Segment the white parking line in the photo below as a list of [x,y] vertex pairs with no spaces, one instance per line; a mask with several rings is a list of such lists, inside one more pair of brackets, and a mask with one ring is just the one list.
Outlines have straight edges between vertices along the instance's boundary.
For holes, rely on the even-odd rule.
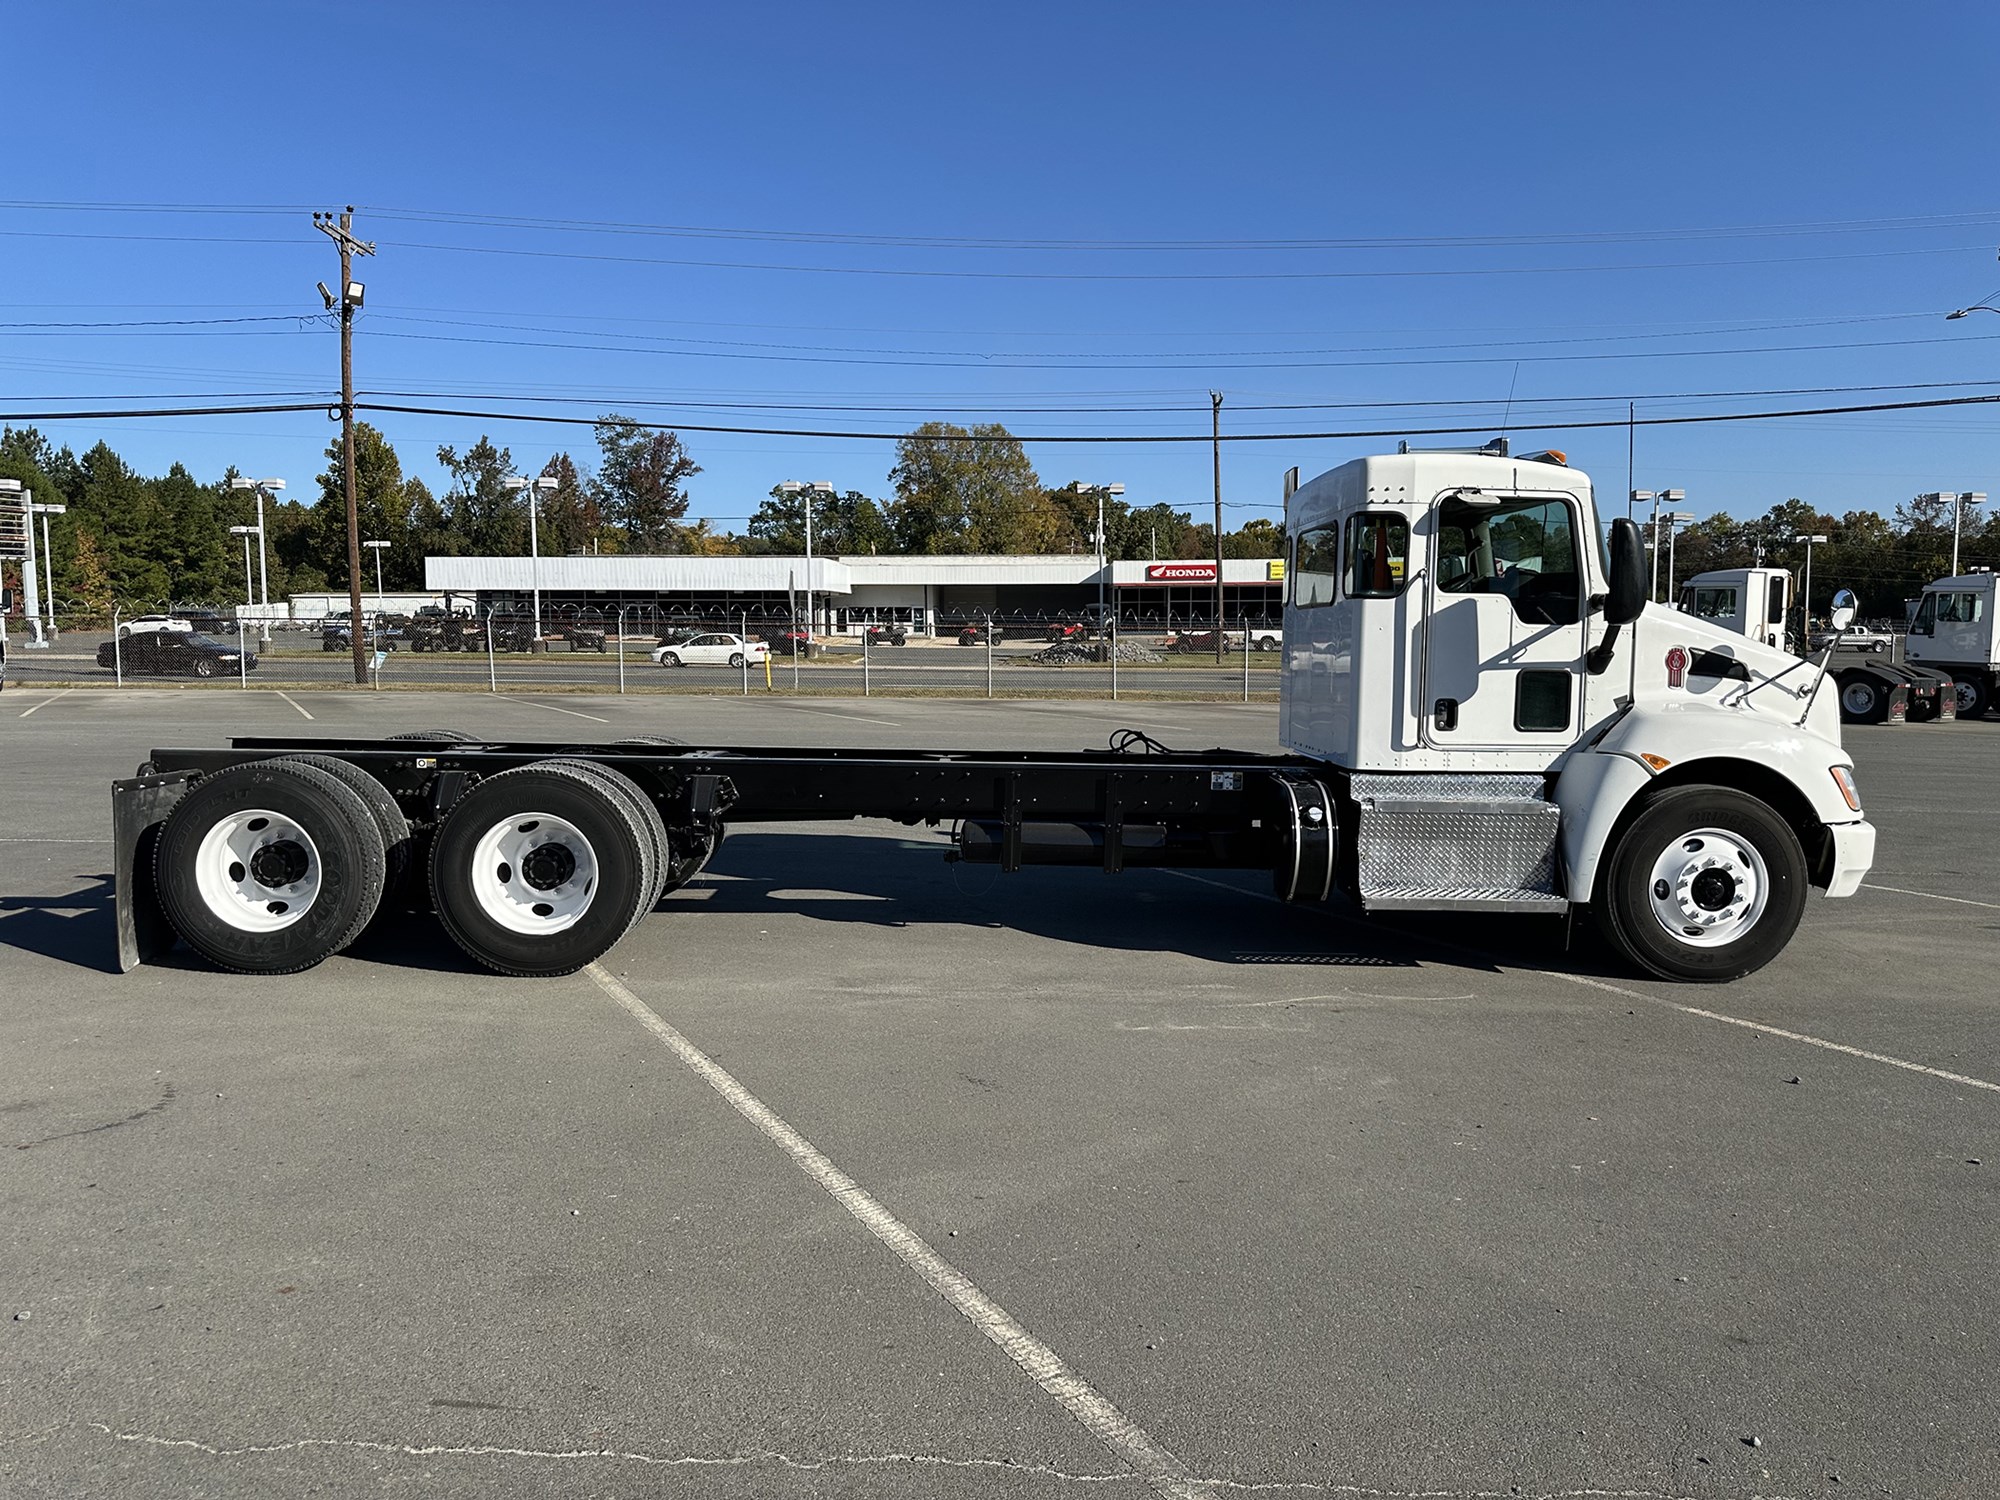
[[600,965],[593,962],[583,972],[759,1130],[883,1244],[888,1247],[1157,1493],[1194,1500],[1212,1500],[1212,1487],[1194,1479],[1181,1462],[1087,1382],[919,1236],[844,1173],[810,1143]]
[[298,703],[287,694],[280,690],[275,690],[277,694],[309,721],[313,720],[314,716],[307,711]]
[[[1686,1015],[1744,1028],[1861,1059],[2000,1094],[2000,1084],[1940,1069],[1756,1021],[1676,1002],[1588,977],[1555,970],[1517,970],[1513,973],[1540,973],[1575,985],[1597,989]],[[1499,959],[1489,952],[1445,939],[1426,936],[1426,941],[1434,946],[1464,953],[1502,968]],[[1276,903],[1277,897],[1183,871],[1169,870],[1180,877]],[[1351,926],[1371,926],[1366,919],[1328,911],[1327,916]]]
[[843,712],[843,711],[779,700],[777,706],[794,710],[834,717],[852,722],[868,723],[888,727],[902,727],[898,722]]
[[510,703],[518,702],[560,713],[593,721],[599,723],[611,723],[608,719],[540,702],[527,698],[508,695],[494,695]]
[[1864,888],[1881,891],[1915,896],[1957,904],[1962,904],[2000,911],[2000,904],[1986,902],[1894,887],[1864,882]]
[[32,715],[56,700],[69,694],[75,689],[64,689],[24,711],[20,716],[24,718]]

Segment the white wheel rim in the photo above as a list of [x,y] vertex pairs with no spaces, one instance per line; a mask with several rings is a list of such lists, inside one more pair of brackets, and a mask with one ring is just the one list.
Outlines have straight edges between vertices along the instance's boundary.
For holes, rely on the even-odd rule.
[[305,829],[288,817],[264,808],[234,813],[211,826],[197,849],[195,871],[197,892],[209,912],[230,927],[242,932],[267,933],[282,931],[302,919],[320,895],[324,875],[316,845]]
[[1969,713],[1976,700],[1976,691],[1972,684],[1962,681],[1955,684],[1955,693],[1958,712]]
[[472,853],[471,884],[476,901],[486,916],[508,931],[526,935],[550,935],[569,929],[588,911],[598,890],[600,867],[590,840],[572,823],[548,813],[528,811],[492,825],[477,842]]
[[1663,849],[1653,866],[1648,880],[1648,900],[1659,924],[1679,942],[1692,947],[1710,949],[1725,946],[1741,938],[1758,923],[1768,904],[1771,883],[1762,854],[1737,832],[1704,827],[1676,838]]
[[1852,714],[1865,714],[1873,709],[1876,698],[1875,690],[1870,686],[1863,684],[1851,684],[1842,691],[1842,700],[1844,705]]

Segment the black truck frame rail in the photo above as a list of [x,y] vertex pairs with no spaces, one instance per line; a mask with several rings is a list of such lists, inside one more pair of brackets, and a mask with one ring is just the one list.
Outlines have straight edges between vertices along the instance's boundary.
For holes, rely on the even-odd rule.
[[[195,787],[244,768],[305,758],[352,781],[358,772],[387,793],[408,825],[400,888],[382,892],[383,908],[431,906],[438,892],[431,851],[455,811],[480,786],[532,768],[576,767],[575,772],[635,789],[656,814],[665,845],[659,852],[658,894],[693,874],[718,844],[728,823],[880,818],[910,825],[955,825],[949,859],[996,864],[1010,872],[1031,864],[1094,866],[1113,874],[1128,867],[1267,868],[1282,900],[1324,900],[1333,891],[1341,822],[1334,792],[1340,773],[1315,760],[1224,751],[1173,752],[1132,731],[1113,738],[1117,749],[1082,752],[821,749],[447,739],[442,736],[388,739],[240,737],[229,748],[156,749],[134,778],[113,783],[116,900],[121,969],[129,970],[184,938],[194,940],[169,910],[188,908],[161,889],[187,867],[161,858],[160,840]],[[473,957],[507,973],[570,972],[580,964],[537,970],[481,952],[435,902],[445,925]],[[223,966],[252,972],[289,972],[260,961],[239,965],[232,957],[194,943]],[[389,886],[397,886],[395,850],[390,860]]]

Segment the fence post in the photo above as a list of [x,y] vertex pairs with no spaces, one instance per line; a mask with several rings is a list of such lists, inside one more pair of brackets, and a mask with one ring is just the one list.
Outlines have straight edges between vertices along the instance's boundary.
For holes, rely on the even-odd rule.
[[247,690],[247,663],[245,633],[245,622],[240,617],[236,622],[238,637],[239,682],[242,688]]
[[863,669],[864,697],[872,696],[871,672],[870,636],[868,626],[864,624],[862,636],[863,642]]
[[1112,701],[1118,701],[1119,693],[1118,650],[1117,620],[1115,611],[1110,620],[1109,635],[1110,665],[1111,671]]
[[489,687],[491,692],[497,696],[497,669],[494,653],[494,628],[493,624],[494,610],[489,608],[486,622],[488,626],[487,637],[487,651],[489,662]]
[[1251,628],[1247,613],[1243,618],[1244,633],[1243,676],[1243,702],[1249,703],[1251,695]]
[[747,610],[741,613],[741,637],[745,644],[744,659],[742,669],[742,684],[741,691],[742,695],[747,697],[749,693],[749,654],[747,648],[749,642],[747,616]]
[[119,628],[123,605],[115,605],[113,615],[114,637],[114,662],[116,674],[116,686],[121,689],[123,684],[122,665],[122,640]]
[[986,698],[991,700],[994,696],[993,669],[994,665],[993,658],[994,647],[992,618],[989,613],[985,618],[984,638],[985,642],[986,674]]
[[618,612],[617,622],[618,643],[617,647],[619,692],[622,696],[626,692],[625,677],[624,640],[626,607],[621,606]]

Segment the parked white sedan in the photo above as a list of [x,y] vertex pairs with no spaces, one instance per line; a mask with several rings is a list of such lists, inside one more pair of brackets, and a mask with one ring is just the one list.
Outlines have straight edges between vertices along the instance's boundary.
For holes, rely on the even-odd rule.
[[651,653],[652,659],[661,666],[676,667],[687,665],[715,665],[742,668],[746,662],[760,662],[768,658],[770,648],[766,642],[725,633],[710,633],[696,636],[685,642],[657,647]]

